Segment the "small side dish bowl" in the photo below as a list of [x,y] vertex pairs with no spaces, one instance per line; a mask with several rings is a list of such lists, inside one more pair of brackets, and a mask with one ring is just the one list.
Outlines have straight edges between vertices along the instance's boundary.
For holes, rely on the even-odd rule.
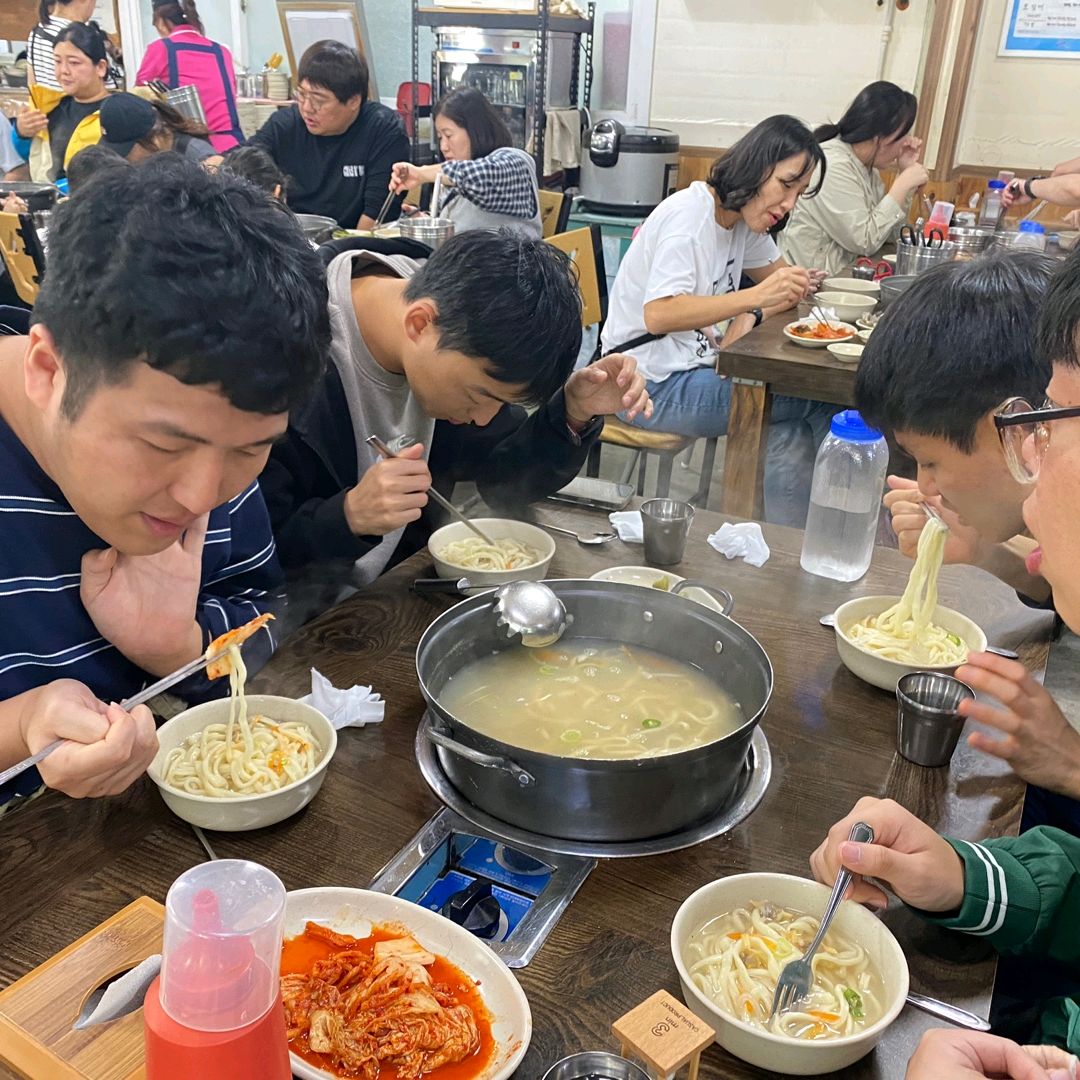
[[472,585],[489,585],[496,586],[519,580],[542,580],[548,576],[547,572],[556,549],[555,541],[549,533],[531,524],[510,519],[494,518],[473,519],[479,528],[493,540],[511,539],[526,544],[537,551],[538,559],[528,566],[510,570],[481,570],[465,568],[446,561],[442,554],[448,544],[475,537],[474,533],[464,523],[455,521],[435,531],[428,540],[428,549],[432,556],[438,577],[451,580],[467,578]]
[[832,325],[843,329],[845,333],[843,337],[820,339],[803,337],[791,331],[794,326],[813,326],[819,324],[817,319],[804,318],[788,324],[783,329],[784,336],[795,344],[809,348],[822,348],[838,342],[850,340],[856,336],[857,330],[853,325],[845,322],[837,322]]
[[249,716],[262,715],[276,722],[302,722],[308,725],[320,749],[314,769],[307,775],[273,792],[229,797],[206,796],[186,793],[164,783],[163,772],[166,756],[188,737],[202,731],[207,725],[227,722],[230,704],[228,698],[203,703],[178,714],[158,729],[159,750],[147,770],[170,810],[183,820],[202,828],[228,832],[247,831],[275,824],[293,815],[310,803],[322,786],[328,766],[337,746],[337,732],[325,716],[310,705],[285,697],[249,694],[246,698]]
[[[659,591],[669,591],[687,579],[656,568],[641,566],[618,566],[604,569],[591,575],[591,580],[609,581],[628,584]],[[705,590],[691,587],[679,594],[716,612],[724,613],[721,603]]]
[[853,342],[840,342],[828,344],[828,351],[838,360],[845,363],[857,363],[863,353],[864,345]]
[[880,286],[878,281],[855,278],[832,277],[824,279],[820,289],[829,292],[841,292],[863,294],[867,296],[877,297],[880,293]]
[[831,889],[812,880],[776,873],[755,873],[730,876],[708,883],[689,896],[678,909],[671,928],[670,947],[687,1006],[716,1030],[716,1042],[729,1052],[752,1065],[784,1075],[818,1075],[846,1068],[870,1052],[904,1007],[909,985],[909,971],[902,948],[884,924],[865,907],[848,901],[841,904],[830,929],[864,947],[884,987],[882,1017],[856,1034],[829,1039],[799,1040],[758,1029],[729,1016],[697,987],[690,975],[691,957],[687,946],[692,936],[709,922],[740,907],[766,900],[788,909],[821,918]]
[[[832,308],[838,319],[852,321],[874,309],[878,302],[878,295],[869,296],[846,290],[841,292],[821,291],[815,296],[815,302],[823,308]],[[877,292],[880,293],[880,285]]]
[[869,343],[870,338],[873,332],[873,328],[858,329],[857,336],[864,346]]
[[[897,596],[870,596],[849,601],[837,608],[834,614],[837,650],[842,662],[855,676],[870,684],[892,693],[900,677],[916,671],[931,671],[952,674],[958,665],[907,664],[882,657],[870,652],[850,639],[846,633],[853,625],[869,617],[881,614],[898,601]],[[971,653],[985,651],[987,640],[984,631],[970,618],[952,609],[938,605],[932,617],[932,622],[959,637]]]

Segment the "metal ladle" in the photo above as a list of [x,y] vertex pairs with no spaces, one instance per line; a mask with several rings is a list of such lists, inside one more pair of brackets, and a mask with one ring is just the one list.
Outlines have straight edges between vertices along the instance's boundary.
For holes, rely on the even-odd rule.
[[569,620],[563,603],[549,587],[541,582],[531,581],[515,581],[502,586],[496,591],[494,607],[497,615],[497,625],[506,627],[508,638],[520,633],[522,645],[533,648],[540,648],[555,644],[566,630]]

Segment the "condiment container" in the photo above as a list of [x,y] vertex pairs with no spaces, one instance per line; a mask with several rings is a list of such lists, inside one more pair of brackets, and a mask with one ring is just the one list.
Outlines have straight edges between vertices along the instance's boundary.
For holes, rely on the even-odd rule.
[[1020,221],[1017,234],[1012,243],[1012,249],[1027,249],[1041,252],[1045,251],[1047,242],[1045,228],[1040,222],[1033,221]]
[[1006,184],[1001,179],[988,181],[986,194],[982,202],[979,214],[979,226],[996,227],[1003,211],[1003,204],[1002,199]]

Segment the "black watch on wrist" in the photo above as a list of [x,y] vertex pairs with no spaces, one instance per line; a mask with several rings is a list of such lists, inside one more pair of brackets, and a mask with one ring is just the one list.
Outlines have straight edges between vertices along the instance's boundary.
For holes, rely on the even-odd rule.
[[1044,176],[1033,176],[1035,177],[1030,177],[1025,180],[1023,186],[1023,190],[1026,196],[1030,199],[1034,199],[1035,197],[1032,191],[1031,186],[1034,181],[1044,179]]
[[754,327],[756,328],[761,325],[764,317],[762,308],[756,307],[752,309],[748,312],[754,316]]

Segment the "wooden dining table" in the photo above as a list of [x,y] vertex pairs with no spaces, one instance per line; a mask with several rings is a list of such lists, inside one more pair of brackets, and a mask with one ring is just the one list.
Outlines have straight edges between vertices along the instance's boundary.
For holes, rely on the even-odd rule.
[[[516,974],[531,1003],[534,1035],[517,1077],[538,1080],[553,1062],[578,1049],[616,1049],[609,1025],[661,987],[680,994],[668,940],[672,919],[687,895],[715,878],[752,870],[809,876],[808,857],[832,825],[864,794],[894,798],[940,831],[971,839],[1017,832],[1024,787],[1000,760],[973,752],[962,739],[949,768],[920,768],[897,755],[895,698],[856,679],[839,663],[831,631],[817,619],[857,594],[900,594],[911,565],[895,551],[878,548],[867,576],[850,585],[808,575],[799,569],[800,532],[777,526],[763,526],[772,557],[761,568],[726,559],[705,542],[728,517],[699,510],[683,561],[669,570],[729,589],[737,602],[732,616],[760,640],[775,668],[775,692],[762,724],[772,756],[772,781],[755,813],[726,835],[668,855],[600,861],[533,960]],[[295,696],[308,692],[315,667],[339,686],[372,685],[388,702],[382,723],[343,730],[324,785],[309,808],[277,826],[254,832],[209,834],[218,857],[254,859],[275,871],[290,889],[318,886],[365,887],[440,806],[418,772],[413,743],[424,708],[414,669],[415,647],[424,629],[454,598],[410,592],[413,579],[431,574],[430,556],[420,552],[293,635],[253,681],[252,690]],[[77,802],[51,791],[0,819],[0,987],[26,973],[141,894],[162,900],[174,878],[206,857],[190,828],[168,811],[148,777],[118,797]],[[910,965],[912,988],[986,1016],[997,964],[985,942],[928,925],[895,901],[885,919],[902,944]],[[1051,616],[1023,607],[1008,588],[977,569],[946,567],[940,578],[941,599],[979,621],[994,644],[1016,649],[1033,672],[1042,675],[1047,657]],[[852,1080],[900,1080],[922,1032],[939,1023],[908,1007],[885,1033],[876,1051],[839,1075]],[[618,541],[591,548],[559,535],[551,576],[585,577],[607,566],[643,563],[642,546]],[[703,1055],[701,1075],[711,1080],[748,1080],[770,1076],[712,1046]],[[544,503],[535,511],[538,520],[590,532],[606,522],[596,513]]]
[[845,409],[853,403],[857,363],[841,362],[824,347],[812,348],[795,344],[782,333],[787,324],[809,314],[810,304],[801,304],[797,312],[783,312],[770,318],[717,354],[716,372],[733,380],[726,442],[722,510],[733,515],[750,518],[763,516],[763,481],[772,399],[775,394],[830,403]]

